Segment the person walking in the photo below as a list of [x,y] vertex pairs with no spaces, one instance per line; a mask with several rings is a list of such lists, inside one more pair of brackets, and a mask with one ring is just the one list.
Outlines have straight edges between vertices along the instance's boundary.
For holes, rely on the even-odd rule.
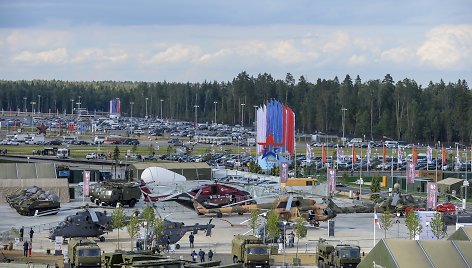
[[190,248],[194,248],[194,236],[192,231],[189,236]]
[[28,256],[28,252],[29,246],[28,241],[25,240],[23,245],[24,253],[24,257],[27,257]]
[[205,253],[201,248],[198,254],[200,258],[200,262],[205,262]]
[[34,231],[32,228],[32,226],[29,233],[30,233],[30,239],[32,242]]
[[191,254],[192,260],[193,262],[197,262],[196,261],[197,254],[194,249]]
[[20,238],[19,236],[20,242],[23,242],[24,232],[24,226],[22,226],[19,231]]
[[212,261],[213,253],[214,252],[210,249],[208,253],[208,260],[211,261]]

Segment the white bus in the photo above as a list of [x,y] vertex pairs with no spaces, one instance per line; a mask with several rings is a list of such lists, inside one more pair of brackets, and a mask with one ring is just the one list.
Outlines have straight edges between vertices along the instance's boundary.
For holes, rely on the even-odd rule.
[[384,143],[387,148],[397,148],[398,146],[398,142],[396,141],[385,141]]

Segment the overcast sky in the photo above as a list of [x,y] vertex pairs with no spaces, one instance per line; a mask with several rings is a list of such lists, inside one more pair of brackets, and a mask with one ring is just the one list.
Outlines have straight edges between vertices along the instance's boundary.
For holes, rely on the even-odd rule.
[[55,79],[66,80],[173,81],[177,82],[228,81],[244,70],[252,75],[267,72],[277,79],[283,79],[288,71],[296,78],[302,75],[313,82],[318,78],[330,79],[337,76],[342,80],[347,73],[354,77],[359,74],[362,80],[381,79],[389,72],[395,81],[410,77],[425,86],[430,80],[437,82],[442,78],[447,82],[465,78],[471,85],[472,76],[472,2],[468,0],[395,0],[389,1],[369,0],[283,1],[209,0],[135,1],[113,0],[46,0],[42,1],[0,0],[0,79]]

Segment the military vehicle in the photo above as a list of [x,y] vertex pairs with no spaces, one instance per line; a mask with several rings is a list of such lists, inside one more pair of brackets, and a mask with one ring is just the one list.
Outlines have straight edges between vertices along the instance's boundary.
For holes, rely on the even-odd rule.
[[341,207],[336,204],[331,198],[324,198],[323,196],[323,203],[325,204],[330,208],[336,213],[338,214],[355,213],[370,213],[374,212],[374,209],[375,203],[371,201],[358,201],[356,200],[352,202],[357,202],[358,203],[353,203],[352,205]]
[[40,187],[35,186],[20,190],[19,190],[7,196],[6,199],[7,203],[13,208],[21,215],[28,216],[32,216],[39,212],[48,211],[55,211],[56,214],[60,206],[59,198],[52,190],[44,191]]
[[301,217],[314,226],[319,226],[319,221],[326,221],[335,217],[336,217],[336,213],[325,204],[317,204],[315,200],[303,198],[302,196],[293,196],[291,193],[289,196],[276,198],[274,202],[262,204],[237,205],[219,208],[207,209],[197,201],[193,199],[195,209],[199,215],[213,214],[220,218],[225,214],[229,214],[236,213],[240,215],[251,212],[255,210],[266,211],[273,209],[277,212],[288,222],[294,222],[297,218]]
[[132,208],[140,200],[141,196],[141,191],[138,184],[134,183],[124,182],[108,182],[106,183],[98,183],[94,188],[91,194],[91,198],[98,206],[99,204],[106,205],[115,206],[119,203],[125,205],[127,205]]
[[99,246],[93,241],[87,238],[83,237],[81,238],[74,238],[69,240],[68,245],[69,262],[71,267],[101,267],[101,250]]
[[243,263],[247,267],[270,267],[269,258],[271,249],[269,245],[263,244],[262,240],[252,235],[235,235],[232,241],[232,247],[233,263]]
[[319,268],[329,268],[333,267],[338,268],[353,267],[357,267],[361,260],[360,255],[360,247],[355,245],[339,244],[335,246],[329,243],[324,239],[320,238],[317,245],[317,255],[316,253],[317,264]]
[[74,215],[67,216],[60,224],[50,230],[49,235],[50,239],[54,240],[56,236],[63,236],[64,238],[87,237],[98,237],[102,243],[105,239],[102,235],[109,232],[113,230],[112,225],[112,217],[106,211],[102,212],[96,211],[86,206],[83,211],[78,212]]

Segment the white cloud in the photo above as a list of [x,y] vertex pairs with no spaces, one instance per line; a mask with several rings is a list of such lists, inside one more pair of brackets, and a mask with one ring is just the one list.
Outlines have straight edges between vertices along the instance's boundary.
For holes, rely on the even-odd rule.
[[189,61],[198,59],[202,53],[200,48],[198,46],[190,45],[175,44],[169,47],[163,51],[152,56],[146,63],[175,63]]
[[337,54],[341,52],[345,49],[345,47],[349,45],[350,41],[350,39],[349,34],[343,31],[336,31],[333,36],[330,36],[326,42],[322,45],[322,50],[324,53],[333,54]]
[[84,62],[88,61],[101,62],[110,62],[114,63],[128,59],[128,55],[127,52],[121,49],[111,49],[107,50],[98,48],[89,48],[87,49],[83,49],[77,52],[71,62],[76,63]]
[[293,64],[301,62],[307,60],[313,59],[317,57],[317,54],[313,51],[308,50],[303,47],[297,48],[296,45],[299,45],[293,41],[283,40],[285,41],[279,41],[271,44],[269,50],[266,52],[269,57],[271,57],[284,64]]
[[58,49],[38,52],[23,51],[17,54],[13,55],[12,60],[18,62],[35,63],[33,64],[46,63],[53,63],[57,64],[66,62],[68,58],[68,52],[66,48],[56,48]]
[[219,50],[214,53],[206,53],[199,57],[198,61],[204,63],[208,63],[213,62],[217,60],[223,59],[231,56],[235,54],[234,53],[233,49],[225,48]]
[[396,47],[398,48],[393,48],[382,52],[380,56],[381,60],[393,62],[397,64],[405,63],[410,61],[415,58],[415,53],[413,49],[404,47]]
[[6,40],[8,45],[10,49],[15,50],[22,50],[30,48],[34,48],[36,49],[40,48],[61,47],[65,47],[71,39],[71,34],[65,31],[51,30],[26,29],[24,30],[16,30],[8,34]]
[[430,64],[437,68],[442,69],[452,68],[458,65],[468,64],[472,58],[472,25],[451,25],[447,26],[442,26],[434,28],[428,33],[426,39],[421,46],[417,49],[416,53],[422,64]]
[[356,55],[353,55],[349,58],[348,63],[352,65],[360,65],[364,64],[368,62],[368,60],[365,55],[360,55],[354,54]]

